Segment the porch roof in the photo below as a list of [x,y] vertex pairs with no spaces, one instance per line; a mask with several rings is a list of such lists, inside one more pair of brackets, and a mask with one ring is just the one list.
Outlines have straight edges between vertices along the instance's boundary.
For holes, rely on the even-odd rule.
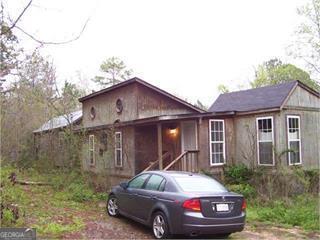
[[83,129],[90,130],[97,130],[113,126],[120,127],[124,126],[141,125],[149,125],[163,122],[167,122],[183,120],[189,120],[194,119],[218,117],[219,118],[234,116],[236,112],[232,111],[228,111],[230,112],[218,112],[220,113],[212,112],[201,113],[191,114],[167,115],[156,116],[147,118],[131,120],[131,121],[120,122],[113,124],[102,125],[91,127],[83,127],[76,130],[79,130]]

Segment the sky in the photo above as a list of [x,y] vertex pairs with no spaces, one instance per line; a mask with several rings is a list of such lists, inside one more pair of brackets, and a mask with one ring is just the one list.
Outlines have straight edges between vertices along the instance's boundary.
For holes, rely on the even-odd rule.
[[[81,0],[34,0],[32,6],[25,14],[18,25],[41,40],[56,41],[62,41],[70,39],[78,35],[87,19],[89,20],[84,32],[78,40],[64,45],[48,45],[40,49],[42,54],[51,58],[56,68],[58,80],[61,84],[65,79],[80,84],[90,91],[97,88],[89,80],[99,73],[99,67],[103,60],[109,57],[116,56],[123,60],[136,76],[167,91],[192,102],[199,100],[209,107],[219,95],[217,87],[221,84],[225,84],[232,90],[248,87],[248,82],[254,79],[254,71],[258,64],[275,57],[297,65],[301,64],[287,55],[287,47],[292,43],[294,31],[302,21],[295,10],[306,2],[302,0],[231,0]],[[6,2],[5,6],[14,18],[28,2],[27,0],[11,0]],[[35,43],[22,34],[17,32],[25,48],[31,50],[35,48]]]

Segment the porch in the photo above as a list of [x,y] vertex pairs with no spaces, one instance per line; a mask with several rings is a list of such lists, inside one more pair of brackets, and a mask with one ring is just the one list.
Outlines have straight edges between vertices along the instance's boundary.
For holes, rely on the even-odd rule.
[[196,120],[185,120],[183,121],[173,121],[159,122],[135,127],[135,174],[139,173],[143,171],[152,170],[168,170],[187,171],[198,172],[198,125]]

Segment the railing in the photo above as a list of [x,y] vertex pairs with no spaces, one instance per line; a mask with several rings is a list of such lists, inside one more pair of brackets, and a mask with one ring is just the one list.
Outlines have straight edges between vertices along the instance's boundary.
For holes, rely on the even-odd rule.
[[181,171],[197,172],[198,170],[198,150],[188,150],[179,155],[179,156],[163,169],[165,170],[169,170],[169,169]]
[[[145,169],[144,168],[143,172],[146,171],[147,171],[153,168],[157,165],[159,165],[159,159],[155,160],[157,161],[150,162],[149,166]],[[163,160],[170,156],[170,153],[168,152],[167,152],[162,155],[162,160]]]

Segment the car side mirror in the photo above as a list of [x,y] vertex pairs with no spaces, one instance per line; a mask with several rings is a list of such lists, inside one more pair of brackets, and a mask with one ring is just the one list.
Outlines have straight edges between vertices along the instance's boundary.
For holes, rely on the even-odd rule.
[[120,185],[120,187],[124,188],[122,189],[127,189],[128,187],[128,182],[121,182]]

